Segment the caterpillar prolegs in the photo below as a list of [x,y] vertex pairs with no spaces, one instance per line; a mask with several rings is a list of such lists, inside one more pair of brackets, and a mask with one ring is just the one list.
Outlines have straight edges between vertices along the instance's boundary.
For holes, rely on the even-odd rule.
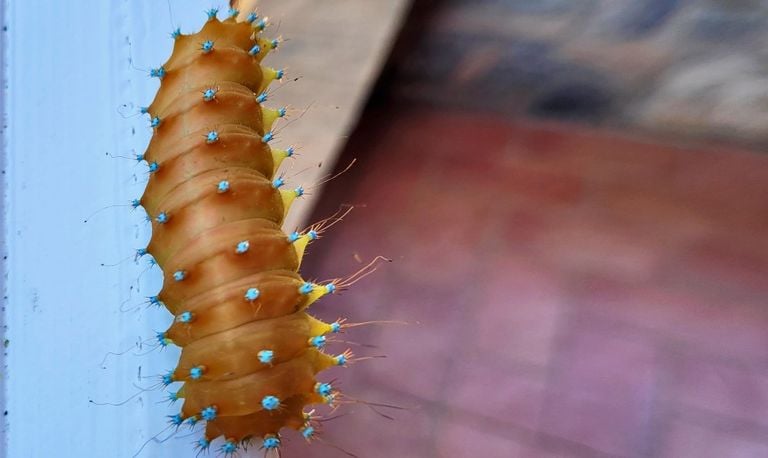
[[145,153],[138,158],[147,162],[150,173],[145,193],[132,204],[145,208],[153,228],[150,242],[138,255],[150,255],[163,272],[163,289],[149,301],[164,306],[175,316],[170,327],[156,336],[162,346],[174,344],[183,349],[177,367],[161,377],[171,401],[182,400],[180,413],[170,416],[171,426],[206,424],[197,445],[200,450],[208,450],[214,440],[221,437],[220,453],[232,455],[249,442],[268,451],[280,448],[282,428],[296,429],[306,439],[314,438],[318,427],[308,405],[333,403],[339,393],[330,383],[318,381],[316,374],[332,366],[344,366],[350,361],[351,353],[332,355],[323,351],[328,334],[337,333],[345,326],[342,322],[325,323],[304,312],[313,302],[345,285],[337,280],[322,284],[305,281],[298,273],[305,247],[318,237],[322,224],[301,233],[284,234],[280,226],[292,202],[304,192],[301,187],[287,190],[276,172],[282,161],[293,154],[293,148],[271,148],[273,124],[287,113],[284,108],[267,108],[267,86],[283,77],[283,71],[263,66],[262,61],[280,42],[262,35],[267,22],[254,12],[238,20],[239,11],[231,8],[223,21],[213,8],[200,32],[192,34],[173,33],[174,47],[169,60],[149,73],[161,81],[153,103],[141,110],[148,115],[154,132]]

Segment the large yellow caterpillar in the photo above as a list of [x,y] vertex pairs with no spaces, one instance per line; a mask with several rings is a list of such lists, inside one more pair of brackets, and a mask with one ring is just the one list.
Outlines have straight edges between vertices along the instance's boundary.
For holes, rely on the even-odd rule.
[[305,313],[307,306],[344,285],[337,282],[318,284],[305,281],[297,274],[306,245],[317,238],[320,227],[285,235],[280,226],[292,202],[304,192],[301,188],[286,190],[276,172],[282,161],[292,155],[294,150],[271,148],[274,121],[285,115],[285,108],[268,108],[266,90],[271,83],[282,78],[284,72],[261,65],[263,60],[280,42],[261,35],[267,23],[255,13],[243,15],[231,8],[226,19],[220,21],[216,8],[207,12],[208,20],[198,33],[186,35],[174,31],[174,48],[169,60],[149,73],[162,82],[153,102],[144,110],[154,131],[146,152],[139,157],[149,165],[150,177],[143,196],[133,204],[144,208],[152,222],[152,240],[138,255],[151,255],[163,271],[163,289],[149,301],[166,307],[175,317],[169,329],[157,335],[161,345],[175,344],[183,349],[177,367],[161,378],[170,391],[169,399],[184,402],[179,413],[169,417],[172,426],[205,422],[204,434],[197,442],[198,449],[207,450],[215,439],[222,438],[221,453],[229,456],[253,441],[266,451],[281,447],[281,428],[293,428],[309,440],[317,433],[310,404],[332,404],[337,395],[335,388],[316,379],[316,374],[331,366],[346,365],[352,356],[348,351],[335,356],[323,352],[327,334],[341,331],[342,322],[325,323]]

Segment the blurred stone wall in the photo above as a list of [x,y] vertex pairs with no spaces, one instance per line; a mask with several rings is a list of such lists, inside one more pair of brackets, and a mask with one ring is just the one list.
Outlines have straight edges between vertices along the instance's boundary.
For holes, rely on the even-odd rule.
[[[403,91],[405,96],[434,100],[470,102],[482,109],[581,120],[660,133],[768,146],[768,0],[417,0],[416,14],[422,16],[408,27],[394,60],[395,71],[410,82]],[[439,94],[432,94],[437,79]]]

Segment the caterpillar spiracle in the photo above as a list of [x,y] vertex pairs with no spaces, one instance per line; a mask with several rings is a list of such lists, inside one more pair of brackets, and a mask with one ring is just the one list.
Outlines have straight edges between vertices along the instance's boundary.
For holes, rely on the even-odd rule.
[[[286,189],[282,178],[275,174],[283,161],[293,155],[293,148],[272,148],[274,123],[286,114],[285,108],[270,108],[266,104],[268,85],[283,77],[283,71],[262,65],[262,61],[280,42],[263,35],[267,22],[254,12],[243,14],[231,7],[225,19],[219,20],[217,9],[208,10],[205,25],[195,34],[173,33],[174,45],[170,59],[149,73],[161,82],[153,102],[141,111],[149,116],[153,134],[145,153],[138,158],[149,165],[149,178],[143,195],[132,204],[145,209],[153,227],[150,243],[137,254],[150,257],[163,271],[163,289],[149,301],[165,307],[174,316],[171,326],[156,335],[160,345],[182,347],[177,367],[162,376],[162,385],[169,390],[169,400],[182,402],[180,412],[170,416],[171,427],[205,425],[196,445],[201,452],[212,448],[228,457],[250,444],[268,451],[280,449],[283,428],[294,429],[309,441],[317,434],[317,419],[310,407],[316,404],[334,404],[340,394],[331,383],[319,381],[317,374],[330,367],[347,365],[353,357],[349,351],[334,355],[323,351],[328,337],[348,326],[341,321],[326,323],[305,312],[319,298],[346,286],[344,279],[319,284],[304,280],[298,272],[305,249],[325,227],[322,223],[302,232],[284,233],[280,227],[292,202],[304,192],[302,188]],[[222,445],[211,446],[217,438]]]

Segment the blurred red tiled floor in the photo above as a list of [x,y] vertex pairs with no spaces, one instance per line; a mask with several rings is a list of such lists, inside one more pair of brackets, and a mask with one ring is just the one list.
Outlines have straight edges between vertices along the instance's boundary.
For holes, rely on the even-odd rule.
[[[395,260],[341,295],[323,301],[314,311],[327,320],[346,315],[352,322],[373,319],[409,321],[411,325],[381,325],[354,329],[343,337],[377,347],[353,347],[359,354],[387,354],[388,358],[362,362],[343,372],[341,388],[357,398],[410,406],[410,411],[381,410],[397,418],[391,422],[362,405],[343,406],[355,412],[335,420],[324,432],[326,439],[364,457],[544,457],[555,456],[768,457],[768,207],[768,157],[743,151],[665,146],[582,128],[441,111],[411,106],[370,110],[347,148],[341,167],[357,156],[358,165],[328,186],[315,219],[331,215],[343,202],[362,205],[311,247],[303,272],[321,279],[351,273],[377,254]],[[307,456],[339,456],[333,448],[296,446]]]

